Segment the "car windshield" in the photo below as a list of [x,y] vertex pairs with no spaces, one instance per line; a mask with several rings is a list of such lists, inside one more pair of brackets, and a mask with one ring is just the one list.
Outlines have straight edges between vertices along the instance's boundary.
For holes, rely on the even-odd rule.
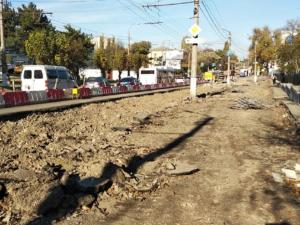
[[59,69],[47,69],[46,72],[47,70],[47,75],[48,79],[60,79],[65,80],[70,78],[70,75],[67,70]]
[[86,82],[103,82],[104,84],[105,80],[105,79],[101,77],[91,77],[87,78]]
[[60,80],[61,79],[68,79],[70,76],[68,72],[69,71],[63,70],[57,70],[57,72]]

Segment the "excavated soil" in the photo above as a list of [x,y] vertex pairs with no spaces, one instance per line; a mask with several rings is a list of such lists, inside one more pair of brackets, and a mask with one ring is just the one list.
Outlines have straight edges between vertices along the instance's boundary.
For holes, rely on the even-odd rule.
[[[0,224],[49,224],[70,225],[78,224],[87,225],[98,224],[137,225],[191,225],[254,225],[281,224],[300,225],[300,196],[288,187],[273,181],[271,172],[278,172],[282,168],[291,168],[299,160],[300,142],[289,114],[283,106],[273,100],[270,80],[262,80],[255,86],[250,79],[245,78],[238,81],[233,89],[225,89],[223,84],[218,84],[213,87],[200,87],[198,92],[207,93],[199,96],[196,101],[191,101],[187,98],[188,90],[127,99],[100,104],[93,104],[59,112],[36,114],[14,120],[0,121]],[[251,109],[231,107],[242,98],[252,99],[265,107],[258,109]],[[178,176],[173,172],[180,169],[185,170],[196,169]]]

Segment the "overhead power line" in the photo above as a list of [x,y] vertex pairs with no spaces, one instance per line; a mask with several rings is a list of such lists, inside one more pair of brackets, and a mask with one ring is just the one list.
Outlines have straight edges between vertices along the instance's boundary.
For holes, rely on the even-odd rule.
[[195,2],[193,1],[187,1],[185,2],[170,3],[160,4],[151,4],[143,5],[144,8],[149,8],[154,7],[154,8],[158,7],[171,6],[186,4],[191,4]]

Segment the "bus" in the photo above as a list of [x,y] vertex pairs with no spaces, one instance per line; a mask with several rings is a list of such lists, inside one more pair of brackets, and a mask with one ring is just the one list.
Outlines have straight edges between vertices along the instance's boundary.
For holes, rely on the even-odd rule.
[[183,78],[183,74],[181,70],[179,70],[171,68],[163,68],[155,67],[151,67],[149,68],[141,68],[139,71],[139,80],[143,85],[147,85],[163,83],[173,83],[180,79],[181,81]]

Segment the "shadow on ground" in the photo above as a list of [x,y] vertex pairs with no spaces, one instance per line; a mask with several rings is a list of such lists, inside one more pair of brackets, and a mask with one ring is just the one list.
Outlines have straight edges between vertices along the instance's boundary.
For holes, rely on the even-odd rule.
[[[270,132],[264,137],[263,138],[269,143],[273,145],[285,145],[293,147],[300,147],[300,132],[299,128],[293,127],[294,126],[289,126],[284,129],[284,127],[271,123],[263,123],[267,126],[270,127]],[[258,136],[256,136],[259,138],[262,138]]]
[[[100,193],[110,188],[112,184],[112,180],[120,168],[116,165],[110,162],[106,164],[100,177],[92,177],[82,180],[78,180],[80,176],[74,177],[66,181],[67,185],[59,185],[52,189],[52,192],[48,194],[48,196],[45,201],[41,203],[38,210],[38,214],[40,217],[33,219],[25,225],[51,225],[53,221],[58,221],[68,215],[72,214],[79,206],[79,202],[82,197],[89,195],[94,192],[94,197]],[[127,172],[131,174],[135,174],[140,167],[147,162],[152,161],[165,154],[173,150],[181,144],[185,142],[188,138],[192,137],[206,125],[214,119],[211,117],[207,117],[202,120],[195,123],[195,127],[187,133],[183,134],[168,144],[164,147],[157,150],[146,155],[140,156],[133,156],[130,160],[127,167],[122,169]],[[95,190],[99,184],[106,180],[110,180],[102,188],[97,190],[97,193],[95,193],[92,187],[89,191],[82,192],[73,188],[73,193],[67,190],[66,191],[66,186],[71,186],[75,184],[72,182],[78,182],[82,183],[87,182],[94,182]],[[45,206],[54,199],[56,195],[55,191],[58,189],[62,189],[67,192],[61,202],[61,207],[45,212],[44,211]],[[127,208],[121,211],[111,219],[115,220],[117,219],[127,212],[131,204],[129,204]]]

